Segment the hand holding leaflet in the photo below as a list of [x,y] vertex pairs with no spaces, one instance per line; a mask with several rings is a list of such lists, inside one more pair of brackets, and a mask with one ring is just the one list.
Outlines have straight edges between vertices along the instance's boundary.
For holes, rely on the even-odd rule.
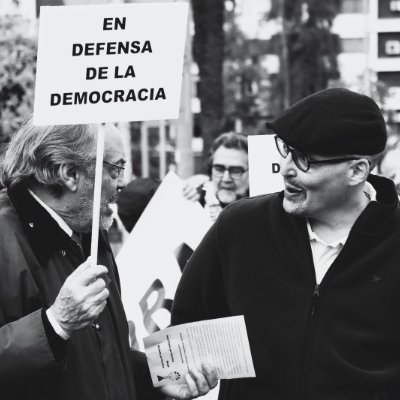
[[229,379],[249,377],[255,377],[255,373],[243,315],[185,324],[164,329],[144,338],[145,350],[154,387],[159,387],[171,382],[184,383],[184,376],[190,370],[195,368],[200,369],[203,362],[209,362],[216,370],[220,379]]

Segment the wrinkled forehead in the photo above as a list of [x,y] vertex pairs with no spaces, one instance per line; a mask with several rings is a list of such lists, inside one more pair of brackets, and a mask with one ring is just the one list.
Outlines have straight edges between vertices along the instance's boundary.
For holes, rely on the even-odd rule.
[[222,146],[215,151],[213,158],[213,164],[219,164],[227,166],[241,166],[247,169],[248,161],[248,156],[247,152],[241,149],[233,148],[229,148]]

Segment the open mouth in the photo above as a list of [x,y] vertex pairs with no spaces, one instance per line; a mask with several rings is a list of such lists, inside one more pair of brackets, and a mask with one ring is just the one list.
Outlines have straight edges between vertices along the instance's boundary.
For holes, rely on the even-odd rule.
[[286,183],[285,184],[285,193],[290,194],[288,195],[293,195],[298,194],[303,192],[303,189],[294,185]]

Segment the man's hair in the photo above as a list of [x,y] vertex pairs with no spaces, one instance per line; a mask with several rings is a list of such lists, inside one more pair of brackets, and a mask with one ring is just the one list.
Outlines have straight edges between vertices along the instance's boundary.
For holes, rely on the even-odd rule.
[[4,156],[0,173],[0,182],[8,188],[20,185],[38,185],[45,186],[56,195],[60,195],[64,189],[59,176],[60,165],[66,164],[84,173],[92,165],[96,155],[96,130],[95,125],[69,125],[47,126],[33,126],[31,115],[11,138]]
[[223,147],[230,149],[242,150],[248,153],[248,141],[247,136],[238,133],[228,132],[229,133],[224,133],[217,137],[214,142],[210,150],[209,155],[206,166],[207,172],[211,177],[211,172],[213,161],[214,155],[218,148]]

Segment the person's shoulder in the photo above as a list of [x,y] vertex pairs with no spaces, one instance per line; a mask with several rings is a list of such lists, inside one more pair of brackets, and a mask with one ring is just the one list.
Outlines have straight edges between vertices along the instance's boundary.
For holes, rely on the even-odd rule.
[[8,197],[7,190],[0,190],[0,276],[7,276],[6,280],[0,278],[0,292],[13,287],[18,287],[22,275],[27,279],[26,271],[28,267],[26,256],[30,253],[28,249],[28,242],[18,215]]
[[261,209],[265,209],[278,207],[282,205],[282,200],[280,194],[282,192],[277,192],[275,193],[265,194],[252,197],[247,197],[233,202],[226,207],[224,211],[232,213],[251,212],[257,212]]
[[0,190],[0,242],[5,243],[9,242],[15,238],[24,235],[23,230],[20,219],[15,209],[11,203],[7,193],[6,189]]
[[233,202],[224,208],[219,217],[220,223],[227,223],[225,222],[235,223],[248,222],[253,223],[260,219],[260,215],[267,216],[277,214],[282,208],[282,199],[279,191],[274,193],[244,198]]
[[0,192],[0,230],[1,230],[5,222],[12,222],[10,221],[16,222],[18,221],[18,217],[16,212],[9,199],[6,189],[2,189]]

